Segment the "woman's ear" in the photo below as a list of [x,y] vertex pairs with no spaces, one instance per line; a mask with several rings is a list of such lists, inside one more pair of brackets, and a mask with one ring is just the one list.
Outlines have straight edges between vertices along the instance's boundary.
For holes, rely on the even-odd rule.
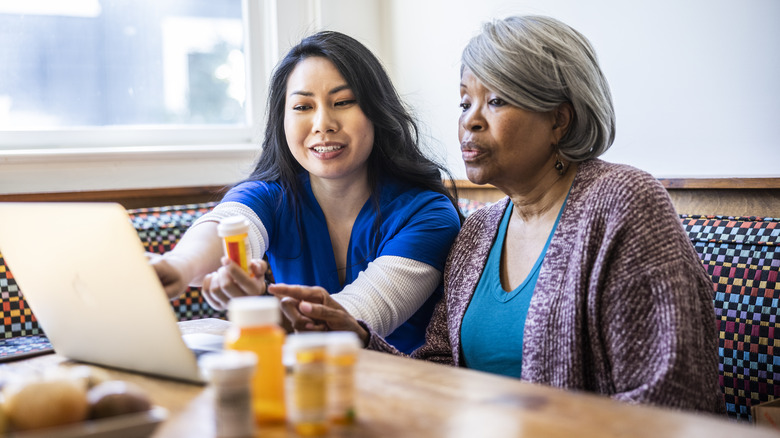
[[574,115],[573,106],[568,102],[563,102],[553,112],[555,122],[552,128],[555,139],[555,144],[557,144],[563,136],[567,133]]

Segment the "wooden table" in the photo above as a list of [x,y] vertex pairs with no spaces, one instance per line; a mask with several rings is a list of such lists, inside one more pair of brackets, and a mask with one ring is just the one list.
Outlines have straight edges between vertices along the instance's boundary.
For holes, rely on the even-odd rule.
[[[357,372],[357,397],[358,423],[352,426],[332,428],[329,437],[446,437],[450,438],[493,437],[592,437],[596,438],[627,437],[669,438],[678,437],[778,437],[772,430],[732,422],[721,417],[680,412],[645,406],[628,405],[590,394],[569,392],[485,373],[392,356],[370,351],[361,351]],[[154,437],[214,437],[213,393],[210,388],[113,370],[108,370],[111,377],[136,383],[149,393],[154,404],[168,409],[168,418],[155,431]],[[179,323],[183,332],[223,333],[228,323],[212,319]],[[36,368],[59,365],[70,366],[71,362],[57,355],[47,355],[7,364],[3,366]],[[257,437],[292,437],[297,436],[283,426],[258,428]]]

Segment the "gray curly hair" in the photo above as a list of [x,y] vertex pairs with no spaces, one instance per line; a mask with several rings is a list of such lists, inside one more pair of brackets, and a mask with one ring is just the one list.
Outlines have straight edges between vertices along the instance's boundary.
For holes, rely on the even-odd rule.
[[572,105],[574,114],[568,130],[556,146],[557,152],[566,160],[578,162],[600,156],[612,145],[615,135],[615,115],[609,86],[599,66],[596,54],[589,41],[581,34],[569,26],[553,18],[541,16],[516,16],[485,23],[481,33],[473,38],[463,51],[461,72],[467,67],[488,88],[500,95],[511,104],[529,111],[546,112],[556,109],[560,104],[568,102]]

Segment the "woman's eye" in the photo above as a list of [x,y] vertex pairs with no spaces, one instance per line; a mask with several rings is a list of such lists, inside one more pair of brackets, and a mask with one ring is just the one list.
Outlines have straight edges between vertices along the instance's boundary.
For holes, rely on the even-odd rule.
[[490,106],[491,105],[496,106],[502,106],[506,105],[506,101],[500,98],[494,98],[489,101]]
[[470,103],[467,103],[463,102],[465,103],[460,103],[460,107],[464,112],[469,109],[471,105]]
[[306,105],[295,105],[291,108],[295,111],[304,111],[310,108],[310,106]]
[[339,101],[335,103],[335,106],[348,106],[357,102],[356,101],[355,99],[349,99],[347,100]]

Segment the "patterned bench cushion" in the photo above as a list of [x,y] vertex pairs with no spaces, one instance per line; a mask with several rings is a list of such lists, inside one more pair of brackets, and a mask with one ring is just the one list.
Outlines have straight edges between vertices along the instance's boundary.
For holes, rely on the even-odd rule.
[[3,323],[0,329],[0,340],[22,336],[40,335],[43,333],[35,317],[32,313],[26,302],[20,295],[19,288],[5,262],[1,253],[0,256],[0,298],[2,301],[2,307],[0,310],[0,317]]
[[477,210],[484,207],[488,206],[492,204],[491,202],[476,201],[468,199],[458,199],[458,206],[461,211],[465,217],[469,216]]
[[705,216],[683,216],[682,223],[713,282],[715,311],[719,332],[720,382],[729,416],[741,420],[751,420],[751,406],[780,397],[780,285],[777,280],[780,269],[780,219],[773,218]]

